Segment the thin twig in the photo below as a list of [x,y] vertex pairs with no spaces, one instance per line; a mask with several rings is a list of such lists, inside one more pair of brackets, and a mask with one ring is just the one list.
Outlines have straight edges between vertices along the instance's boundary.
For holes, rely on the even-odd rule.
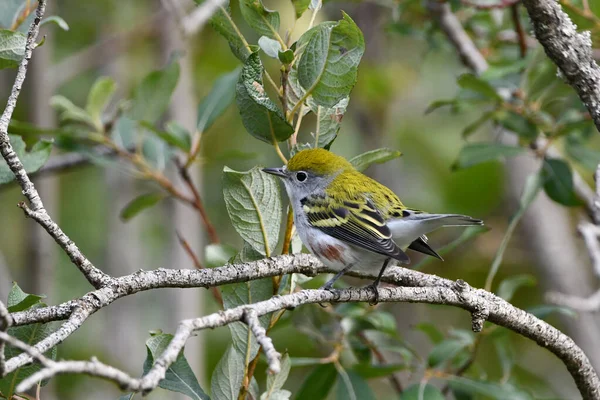
[[28,216],[32,218],[42,226],[65,252],[91,285],[98,288],[111,282],[111,278],[92,264],[83,254],[75,244],[52,219],[45,208],[39,194],[25,170],[24,166],[11,145],[7,130],[23,84],[26,76],[28,66],[39,30],[39,25],[44,14],[46,1],[39,0],[36,15],[29,29],[26,42],[24,57],[20,63],[13,87],[5,109],[0,119],[0,152],[22,189],[22,193],[30,201],[30,208],[23,201],[20,205]]
[[[378,349],[376,344],[373,342],[361,331],[357,335],[363,342],[373,353],[381,366],[386,366],[388,363],[383,353]],[[402,383],[399,378],[395,373],[389,374],[389,379],[392,386],[398,395],[401,395],[404,391]]]
[[525,58],[527,53],[527,42],[524,30],[521,23],[519,15],[519,6],[518,2],[510,7],[511,12],[511,16],[514,26],[515,31],[517,35],[521,58]]

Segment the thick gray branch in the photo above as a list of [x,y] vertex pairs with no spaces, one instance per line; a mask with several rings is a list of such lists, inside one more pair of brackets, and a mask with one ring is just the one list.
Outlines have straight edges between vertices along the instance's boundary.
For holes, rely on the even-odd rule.
[[[403,268],[395,267],[385,274],[383,281],[408,287],[380,290],[380,301],[419,302],[457,306],[469,311],[473,317],[473,330],[479,331],[485,319],[508,328],[533,340],[541,346],[549,349],[564,362],[585,398],[600,398],[600,380],[583,351],[567,336],[555,328],[486,291],[472,288],[461,280],[457,282]],[[301,254],[264,259],[255,262],[230,265],[214,269],[198,270],[168,270],[142,271],[116,279],[113,284],[91,292],[81,298],[61,305],[10,314],[12,324],[20,325],[43,321],[69,318],[57,332],[34,346],[36,351],[43,353],[64,339],[80,326],[88,316],[119,298],[145,290],[167,287],[209,287],[292,273],[301,273],[309,275],[330,271],[311,255]],[[130,390],[148,391],[156,386],[191,334],[197,330],[222,326],[235,321],[241,321],[251,308],[259,316],[278,310],[296,307],[303,304],[325,302],[372,301],[372,291],[360,289],[348,289],[334,293],[318,290],[309,290],[286,296],[278,296],[263,302],[231,309],[181,323],[170,345],[147,375],[140,380],[132,380],[125,386]],[[32,360],[27,353],[6,361],[8,372]],[[374,279],[373,275],[355,272],[350,275]],[[99,376],[114,380],[123,386],[123,381],[110,378],[108,372]]]
[[588,110],[598,130],[600,130],[600,69],[593,58],[592,51],[592,44],[590,32],[578,33],[576,27],[556,0],[523,0],[533,25],[535,36],[542,45],[547,55],[558,67],[567,83],[574,87],[581,100]]
[[39,0],[35,17],[29,29],[26,44],[24,57],[19,66],[15,81],[5,109],[0,118],[0,152],[22,189],[23,193],[30,203],[31,209],[23,205],[27,215],[35,220],[47,231],[69,256],[71,260],[80,270],[92,285],[97,288],[109,283],[111,278],[99,270],[82,254],[78,248],[51,218],[48,214],[37,191],[26,172],[24,166],[11,145],[8,134],[8,127],[26,76],[28,66],[39,30],[39,25],[44,14],[46,1]]
[[[11,325],[11,321],[8,310],[2,301],[0,301],[0,333],[4,333]],[[5,342],[0,339],[0,377],[4,376],[6,368],[6,363],[4,351],[5,349]]]

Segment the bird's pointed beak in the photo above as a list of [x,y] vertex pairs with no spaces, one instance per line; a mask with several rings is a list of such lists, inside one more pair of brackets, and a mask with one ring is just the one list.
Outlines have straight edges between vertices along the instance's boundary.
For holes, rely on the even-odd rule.
[[262,171],[266,173],[281,177],[285,177],[286,175],[282,168],[263,168]]

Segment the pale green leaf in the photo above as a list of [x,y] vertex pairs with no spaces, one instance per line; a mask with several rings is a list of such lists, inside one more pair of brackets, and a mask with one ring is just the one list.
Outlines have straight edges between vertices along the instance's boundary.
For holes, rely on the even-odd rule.
[[102,77],[97,79],[89,92],[86,107],[87,112],[94,121],[97,127],[101,128],[101,116],[117,88],[116,82],[111,77]]
[[262,77],[263,69],[258,53],[253,53],[248,58],[242,70],[241,75],[236,87],[236,100],[242,119],[243,125],[250,134],[258,139],[271,144],[289,139],[293,132],[293,128],[286,120],[282,112],[273,102],[268,96],[263,85]]
[[165,196],[161,193],[147,193],[149,194],[144,194],[137,197],[128,203],[123,209],[120,214],[121,221],[127,222],[144,210],[152,207],[162,200]]
[[300,18],[302,15],[308,8],[311,2],[311,0],[292,0],[293,6],[294,4],[295,14],[296,18]]
[[52,16],[44,17],[44,18],[41,23],[40,26],[42,26],[49,23],[54,23],[63,30],[65,31],[69,31],[69,26],[65,20],[58,16],[54,15]]
[[291,368],[291,364],[289,354],[285,353],[282,357],[281,362],[281,369],[279,373],[275,374],[269,374],[267,377],[267,391],[261,395],[261,400],[275,400],[283,398],[285,393],[277,394],[283,386],[287,379]]
[[26,37],[23,33],[7,30],[0,30],[0,69],[9,68],[18,66],[24,55],[26,43]]
[[240,353],[230,346],[219,361],[212,374],[211,381],[211,394],[214,400],[237,400],[239,392],[241,386],[245,368],[244,353]]
[[315,147],[320,147],[328,149],[336,138],[339,131],[341,122],[349,102],[349,98],[347,97],[340,100],[337,104],[330,108],[326,108],[315,104],[311,104],[311,109],[317,117],[317,123],[314,134],[315,138]]
[[25,310],[40,302],[45,296],[30,294],[26,293],[20,288],[16,282],[13,282],[13,285],[10,292],[9,292],[7,304],[8,311],[12,313]]
[[275,39],[279,37],[278,32],[280,24],[280,17],[278,12],[268,9],[263,5],[261,0],[240,0],[240,10],[243,17],[248,24],[259,34],[271,38]]
[[171,96],[178,82],[180,70],[178,61],[174,60],[163,70],[154,71],[147,75],[137,87],[134,92],[131,109],[127,113],[131,119],[141,121],[156,122],[163,114],[166,110],[170,102]]
[[241,68],[236,68],[235,70],[221,75],[214,83],[208,95],[203,98],[198,107],[197,128],[198,132],[203,132],[210,128],[217,118],[221,116],[233,101],[235,97],[236,85],[240,75]]
[[220,7],[211,19],[210,22],[212,27],[218,32],[228,41],[231,51],[237,58],[243,62],[245,62],[248,56],[253,52],[257,50],[258,46],[249,45],[235,24],[231,16],[229,6],[224,7]]
[[[15,152],[21,161],[27,173],[32,173],[40,169],[45,164],[49,157],[52,149],[52,141],[43,139],[34,144],[34,145],[28,152],[26,149],[26,145],[21,136],[9,135],[10,142]],[[13,181],[14,175],[4,159],[0,158],[0,185]]]
[[270,38],[266,36],[261,36],[258,41],[258,44],[265,54],[272,58],[278,59],[279,54],[282,50],[281,44],[276,40]]

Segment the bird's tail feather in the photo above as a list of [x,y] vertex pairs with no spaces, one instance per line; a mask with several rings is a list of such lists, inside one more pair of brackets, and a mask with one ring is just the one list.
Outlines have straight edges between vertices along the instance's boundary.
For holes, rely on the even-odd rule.
[[456,214],[433,214],[421,213],[419,214],[414,214],[407,218],[409,219],[434,222],[435,220],[435,225],[442,227],[443,226],[467,226],[484,225],[482,220],[473,218],[469,216]]

